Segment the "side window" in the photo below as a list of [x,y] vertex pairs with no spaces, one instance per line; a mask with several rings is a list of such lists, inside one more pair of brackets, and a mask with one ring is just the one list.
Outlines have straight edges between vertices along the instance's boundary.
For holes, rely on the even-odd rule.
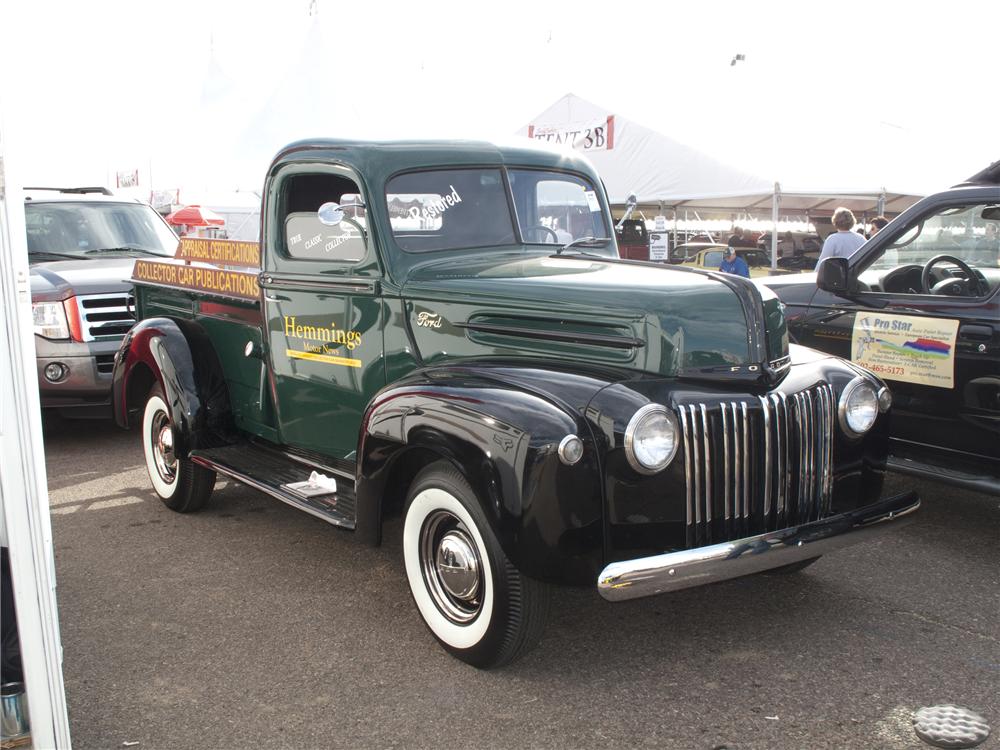
[[724,258],[722,251],[709,251],[704,254],[704,259],[703,263],[706,268],[717,268],[721,265]]
[[353,180],[336,174],[323,173],[319,174],[298,174],[286,177],[283,186],[282,210],[279,219],[282,223],[285,255],[295,259],[341,262],[359,262],[366,256],[366,239],[365,209],[356,207],[345,208],[341,223],[331,226],[321,222],[318,213],[320,206],[331,202],[344,205],[361,203],[360,190]]
[[978,203],[939,209],[895,230],[889,242],[859,275],[859,280],[869,291],[887,293],[976,297],[987,296],[1000,285],[1000,205]]

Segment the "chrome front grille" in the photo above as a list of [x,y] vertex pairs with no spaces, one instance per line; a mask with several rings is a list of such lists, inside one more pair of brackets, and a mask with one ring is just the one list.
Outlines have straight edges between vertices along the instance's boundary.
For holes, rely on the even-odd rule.
[[678,407],[683,443],[686,484],[687,545],[693,546],[726,541],[815,520],[829,514],[832,490],[832,454],[835,400],[832,387],[824,384],[793,394],[773,393],[763,397],[736,399],[714,403],[686,404]]
[[83,341],[93,341],[99,338],[110,336],[123,336],[135,322],[135,299],[131,294],[123,293],[77,296],[77,300]]

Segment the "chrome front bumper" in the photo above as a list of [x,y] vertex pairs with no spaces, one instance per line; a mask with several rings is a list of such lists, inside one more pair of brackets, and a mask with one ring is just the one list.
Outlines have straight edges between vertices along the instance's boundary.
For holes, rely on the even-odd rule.
[[765,571],[819,556],[902,525],[913,516],[920,504],[916,492],[909,492],[882,500],[870,506],[805,524],[719,544],[609,564],[599,575],[597,584],[600,594],[609,601],[620,601],[689,588]]

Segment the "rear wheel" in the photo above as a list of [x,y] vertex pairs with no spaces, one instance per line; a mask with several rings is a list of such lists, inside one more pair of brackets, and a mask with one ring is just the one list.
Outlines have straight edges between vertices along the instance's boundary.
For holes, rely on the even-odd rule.
[[472,489],[458,471],[445,461],[429,466],[418,475],[410,490],[404,523],[403,540],[404,562],[412,596],[424,622],[441,645],[455,657],[479,668],[497,667],[511,662],[532,648],[542,636],[549,606],[549,587],[523,576],[508,559],[492,531]]
[[142,432],[143,450],[147,471],[156,494],[167,507],[175,511],[185,513],[200,510],[207,502],[213,490],[216,479],[216,473],[188,460],[177,457],[174,451],[174,430],[161,386],[157,383],[150,392],[147,398],[142,421]]

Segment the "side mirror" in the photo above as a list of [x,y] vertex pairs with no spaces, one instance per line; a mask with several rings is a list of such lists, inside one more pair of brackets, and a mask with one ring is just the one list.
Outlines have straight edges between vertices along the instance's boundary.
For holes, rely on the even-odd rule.
[[[327,226],[337,226],[342,222],[345,217],[345,209],[366,209],[365,204],[359,200],[340,204],[333,202],[328,202],[321,205],[317,212],[317,217],[320,222]],[[349,198],[354,196],[345,195],[344,197]]]
[[343,219],[344,215],[343,211],[340,205],[334,202],[327,202],[320,206],[317,212],[317,216],[320,222],[327,226],[336,226],[340,224]]
[[839,257],[831,257],[823,260],[816,269],[817,277],[817,286],[822,290],[837,294],[848,292],[849,276],[848,258]]

